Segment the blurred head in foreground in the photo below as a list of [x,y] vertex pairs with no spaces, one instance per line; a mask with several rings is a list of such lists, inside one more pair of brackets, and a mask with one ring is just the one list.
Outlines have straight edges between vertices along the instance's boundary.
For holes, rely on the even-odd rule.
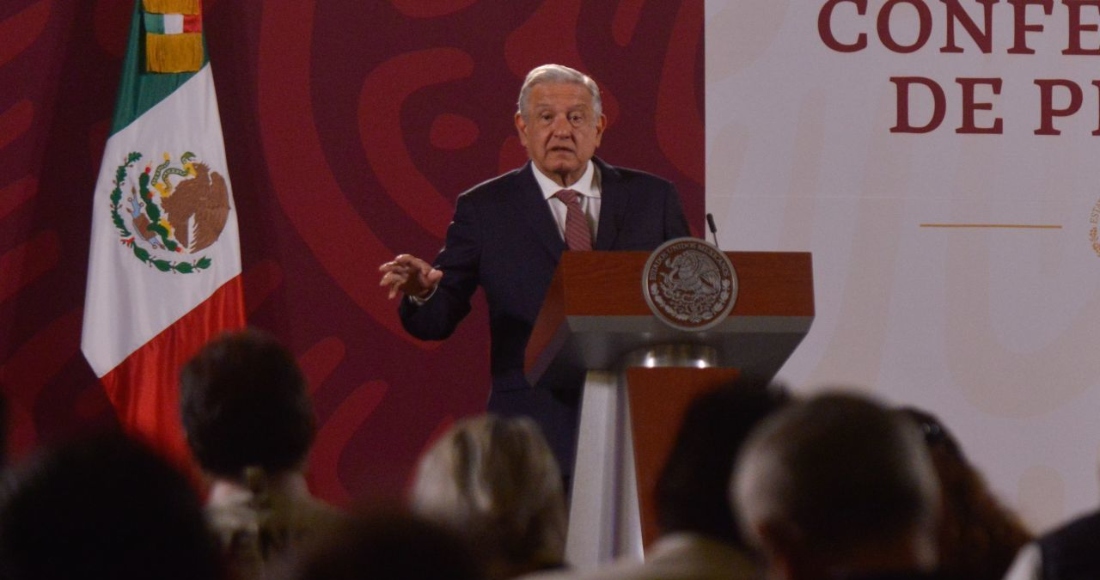
[[419,462],[411,491],[410,502],[415,512],[463,533],[488,564],[488,577],[496,579],[509,578],[531,571],[559,566],[563,563],[566,520],[561,476],[551,450],[534,422],[526,418],[500,418],[490,414],[459,421],[425,453]]
[[13,471],[4,482],[0,497],[0,577],[6,580],[82,578],[196,580],[219,578],[216,546],[206,531],[200,504],[185,477],[139,443],[121,434],[103,434],[48,450]]
[[315,538],[290,570],[288,577],[294,580],[362,580],[374,579],[401,580],[478,580],[483,578],[481,564],[475,557],[468,544],[457,534],[444,526],[405,512],[386,509],[371,511],[346,520],[326,533]]
[[702,534],[732,545],[743,547],[745,543],[737,526],[729,501],[729,476],[738,453],[752,430],[759,422],[787,404],[789,397],[784,389],[756,379],[740,379],[732,385],[704,393],[694,399],[685,412],[675,441],[657,482],[655,497],[658,524],[662,534],[681,532]]
[[218,538],[230,570],[236,578],[262,578],[309,537],[333,522],[337,510],[310,495],[304,474],[307,457],[315,435],[315,419],[304,376],[290,352],[269,335],[250,329],[223,334],[208,343],[182,368],[180,384],[181,417],[189,445],[201,467],[212,480],[206,507],[207,522]]
[[1034,537],[1017,516],[996,498],[980,473],[966,458],[957,440],[935,416],[923,410],[908,407],[899,410],[900,414],[919,428],[930,454],[940,486],[941,508],[938,545],[941,574],[946,578],[961,580],[999,580],[1005,576],[1017,552]]
[[892,411],[865,396],[835,392],[823,394],[787,408],[764,422],[748,441],[735,469],[731,491],[747,537],[761,549],[772,578],[797,580],[932,570],[937,566],[936,541],[939,486],[919,430]]
[[259,468],[269,475],[302,469],[316,431],[315,420],[304,377],[292,355],[273,338],[261,332],[250,329],[224,334],[210,342],[182,368],[180,379],[180,399],[181,417],[189,445],[203,470],[217,478],[243,481],[246,468]]

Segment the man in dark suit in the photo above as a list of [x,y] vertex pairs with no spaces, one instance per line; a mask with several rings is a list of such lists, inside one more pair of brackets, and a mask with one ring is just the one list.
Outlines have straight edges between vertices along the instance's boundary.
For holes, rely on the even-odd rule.
[[580,384],[529,385],[524,376],[524,350],[561,254],[564,250],[652,250],[668,239],[691,235],[675,189],[671,182],[643,172],[614,167],[594,157],[606,125],[596,84],[586,75],[562,65],[544,65],[529,72],[520,93],[514,124],[531,160],[525,166],[475,186],[457,199],[454,217],[434,266],[406,253],[381,266],[381,286],[388,286],[390,298],[403,294],[399,311],[406,331],[423,340],[447,339],[471,308],[470,299],[479,285],[484,289],[490,312],[492,389],[487,411],[506,416],[527,415],[535,419],[545,432],[564,473],[572,473]]

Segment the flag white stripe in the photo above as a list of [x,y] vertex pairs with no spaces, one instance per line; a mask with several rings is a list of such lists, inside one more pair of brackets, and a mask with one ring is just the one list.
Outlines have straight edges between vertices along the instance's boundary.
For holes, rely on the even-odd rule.
[[184,24],[184,16],[181,14],[165,14],[163,18],[164,34],[179,34],[183,32]]

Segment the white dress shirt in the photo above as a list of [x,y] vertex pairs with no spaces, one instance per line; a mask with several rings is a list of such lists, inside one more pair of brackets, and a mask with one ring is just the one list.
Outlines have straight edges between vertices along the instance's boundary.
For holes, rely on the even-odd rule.
[[1042,555],[1038,544],[1032,542],[1025,545],[1018,553],[1012,565],[1006,574],[1005,580],[1040,580],[1042,576]]

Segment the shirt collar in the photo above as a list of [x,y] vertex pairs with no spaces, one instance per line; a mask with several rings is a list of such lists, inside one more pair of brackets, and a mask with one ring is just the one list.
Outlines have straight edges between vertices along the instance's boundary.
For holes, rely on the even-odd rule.
[[[245,485],[239,482],[218,478],[211,485],[208,497],[208,503],[212,505],[231,505],[249,501],[253,496],[253,492]],[[273,477],[269,480],[269,490],[275,494],[295,498],[306,498],[310,496],[305,478],[303,474],[297,471],[284,473]]]
[[[600,177],[599,170],[590,159],[585,171],[577,182],[568,188],[582,195],[595,198],[600,198]],[[544,197],[548,200],[564,187],[545,175],[532,164],[531,169]]]

